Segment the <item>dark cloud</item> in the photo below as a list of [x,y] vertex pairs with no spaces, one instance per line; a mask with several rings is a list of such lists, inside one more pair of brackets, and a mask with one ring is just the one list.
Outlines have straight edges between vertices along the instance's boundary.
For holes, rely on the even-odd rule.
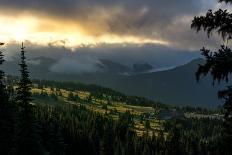
[[[90,13],[95,10],[100,8],[103,9],[108,9],[118,7],[123,8],[129,12],[132,11],[138,11],[145,6],[149,8],[151,12],[156,13],[155,16],[159,14],[166,16],[167,15],[173,15],[185,13],[189,14],[197,12],[202,9],[202,4],[210,4],[214,1],[212,0],[207,0],[208,3],[204,3],[205,0],[197,0],[199,1],[191,0],[171,0],[173,1],[167,0],[145,0],[141,1],[127,0],[97,0],[99,1],[93,0],[57,0],[53,1],[43,0],[19,0],[21,1],[13,0],[1,0],[1,6],[14,8],[22,11],[25,10],[36,10],[42,12],[48,12],[49,14],[70,16],[79,16],[75,13]],[[131,12],[132,15],[135,12]]]
[[[158,45],[147,44],[142,46],[114,44],[115,45],[103,44],[95,48],[87,47],[78,48],[75,52],[65,48],[59,48],[51,46],[49,47],[43,47],[35,46],[29,43],[25,43],[26,47],[27,54],[28,60],[31,64],[39,64],[40,62],[36,59],[33,58],[41,57],[52,58],[57,62],[50,68],[52,71],[66,73],[75,73],[96,72],[103,71],[99,67],[102,59],[107,60],[124,65],[131,67],[135,64],[150,63],[155,69],[159,70],[165,68],[169,68],[175,66],[181,65],[190,61],[191,60],[200,56],[200,53],[195,51],[189,51],[176,49]],[[20,45],[8,45],[6,49],[7,56],[7,60],[18,59],[19,57],[19,53]]]
[[[188,52],[191,50],[195,51],[204,45],[215,46],[217,41],[217,36],[209,40],[205,34],[196,34],[190,27],[191,21],[194,16],[206,11],[206,10],[215,6],[217,0],[142,0],[138,1],[134,0],[101,0],[97,1],[91,0],[19,0],[0,0],[0,8],[5,9],[9,9],[16,14],[24,12],[41,15],[65,22],[65,20],[70,20],[74,22],[80,23],[89,35],[103,35],[107,33],[111,34],[115,34],[119,36],[129,35],[142,37],[150,39],[158,39],[170,42],[172,44],[168,47],[157,45],[147,45],[139,46],[135,45],[111,44],[101,44],[95,47],[83,47],[79,48],[74,51],[64,48],[57,48],[52,46],[58,42],[51,43],[46,47],[41,47],[27,43],[30,57],[44,56],[53,58],[58,60],[58,63],[51,69],[56,70],[60,69],[77,72],[90,71],[96,70],[95,66],[99,63],[99,60],[103,58],[129,65],[136,63],[147,62],[155,66],[162,67],[169,67],[179,65],[199,56],[199,52]],[[12,45],[7,48],[7,52],[8,58],[15,56],[16,46]]]
[[[155,37],[162,37],[163,33],[162,28],[166,32],[165,30],[170,26],[174,26],[173,22],[184,15],[185,16],[192,16],[197,14],[203,10],[203,6],[209,8],[213,6],[215,0],[145,0],[140,1],[130,0],[102,0],[98,1],[94,0],[58,0],[54,1],[44,0],[24,0],[18,1],[0,0],[0,6],[3,8],[12,8],[13,10],[21,12],[26,11],[32,11],[38,13],[42,13],[51,16],[64,18],[76,21],[77,22],[81,22],[85,28],[87,28],[92,35],[99,35],[102,33],[107,32],[115,34],[126,35],[140,35],[152,38]],[[173,27],[173,29],[177,29],[177,27]]]

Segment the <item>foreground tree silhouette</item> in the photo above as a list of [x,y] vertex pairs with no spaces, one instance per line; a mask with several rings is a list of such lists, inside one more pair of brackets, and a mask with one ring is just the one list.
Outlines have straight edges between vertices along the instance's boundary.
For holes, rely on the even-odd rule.
[[24,113],[25,117],[29,117],[30,113],[31,113],[32,107],[30,103],[32,100],[31,95],[32,97],[31,91],[31,87],[32,83],[29,77],[28,66],[27,68],[25,53],[24,48],[25,50],[25,48],[22,43],[21,54],[21,58],[20,69],[21,75],[20,79],[18,83],[17,92],[16,100],[19,105],[21,106]]
[[20,120],[19,126],[18,141],[17,148],[18,154],[26,155],[27,154],[34,154],[32,155],[42,154],[43,149],[42,149],[40,137],[39,132],[39,127],[37,122],[33,114],[33,106],[31,103],[32,100],[31,95],[31,81],[29,77],[28,66],[27,68],[25,53],[23,44],[22,43],[21,54],[21,58],[20,69],[21,75],[20,79],[18,83],[16,101],[20,108]]
[[[5,87],[3,80],[4,80],[4,73],[1,69],[0,71],[0,98],[2,102],[1,101],[1,105],[4,105],[7,101],[8,103],[8,97],[6,89],[6,85]],[[5,60],[4,61],[4,57],[2,51],[0,51],[0,65],[2,65]],[[0,46],[5,45],[2,43],[0,43]]]
[[[216,52],[212,52],[204,47],[201,49],[202,53],[206,60],[206,63],[203,65],[199,65],[198,71],[196,73],[197,80],[199,80],[201,75],[207,75],[209,72],[213,78],[214,83],[216,81],[220,82],[223,81],[229,82],[229,76],[232,72],[232,53],[231,48],[223,44],[220,49]],[[220,9],[214,12],[211,10],[208,11],[205,16],[195,17],[192,22],[191,28],[195,29],[197,32],[201,30],[206,31],[209,37],[213,32],[217,32],[223,39],[223,41],[229,43],[232,38],[232,14],[226,10]],[[224,135],[224,140],[227,144],[226,148],[229,149],[232,145],[231,140],[232,142],[232,86],[229,86],[226,90],[218,93],[219,98],[225,99],[224,110],[225,108],[224,122],[224,126],[225,130]],[[225,2],[228,6],[232,4],[232,0],[219,0],[219,3]]]
[[[13,127],[13,112],[12,105],[9,101],[9,96],[7,92],[6,85],[4,84],[4,80],[5,76],[3,71],[1,69],[0,72],[0,152],[3,154],[8,154],[11,150],[12,143],[14,132],[13,133],[14,128]],[[4,57],[1,50],[0,53],[0,65],[2,65],[4,61]],[[0,46],[4,45],[4,43],[0,43]]]

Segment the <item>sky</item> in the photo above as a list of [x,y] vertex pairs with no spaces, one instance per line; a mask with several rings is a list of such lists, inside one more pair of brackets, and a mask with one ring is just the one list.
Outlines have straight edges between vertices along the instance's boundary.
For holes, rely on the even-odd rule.
[[[39,56],[49,56],[60,60],[64,63],[64,59],[70,59],[77,61],[83,58],[82,62],[89,63],[98,62],[102,57],[126,64],[140,62],[148,62],[154,65],[158,63],[162,66],[168,66],[177,65],[177,61],[181,64],[197,55],[191,52],[198,52],[204,44],[211,48],[217,47],[221,41],[217,36],[213,36],[209,39],[204,33],[197,33],[190,28],[193,17],[203,14],[209,9],[215,9],[219,6],[215,0],[127,0],[29,0],[0,0],[0,41],[6,42],[6,55],[12,57],[20,46],[20,42],[25,42],[30,55]],[[182,61],[176,58],[179,53],[183,57]],[[173,60],[170,58],[167,59],[166,54],[169,58],[174,52]],[[188,52],[190,56],[184,57]],[[74,65],[74,62],[69,65]]]

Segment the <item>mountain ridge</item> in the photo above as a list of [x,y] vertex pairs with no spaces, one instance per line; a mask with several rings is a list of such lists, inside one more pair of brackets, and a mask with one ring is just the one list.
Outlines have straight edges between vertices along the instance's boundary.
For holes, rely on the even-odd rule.
[[[209,76],[204,77],[199,83],[196,80],[195,75],[198,65],[204,63],[204,60],[200,58],[192,60],[191,62],[173,68],[173,69],[154,72],[141,73],[137,74],[126,75],[122,74],[117,74],[118,72],[107,72],[85,73],[80,74],[62,73],[53,72],[48,68],[54,63],[53,61],[49,64],[50,61],[46,60],[47,64],[29,64],[29,68],[31,72],[31,76],[32,78],[49,80],[82,82],[86,84],[94,84],[110,88],[123,93],[127,95],[133,95],[137,96],[144,97],[157,101],[174,105],[186,105],[195,106],[215,108],[221,104],[217,97],[217,91],[223,89],[226,84],[217,85],[213,86],[212,83],[212,78]],[[16,73],[16,71],[11,71],[13,62],[7,62],[4,66],[5,71],[6,69],[7,74]],[[116,70],[118,65],[114,64],[114,66],[116,65]],[[17,63],[14,64],[17,66]]]

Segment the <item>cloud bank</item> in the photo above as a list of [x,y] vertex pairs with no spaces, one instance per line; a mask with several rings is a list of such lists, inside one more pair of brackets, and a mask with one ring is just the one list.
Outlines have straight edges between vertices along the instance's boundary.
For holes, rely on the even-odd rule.
[[[123,46],[120,44],[109,45],[107,44],[102,44],[94,48],[88,46],[76,49],[75,51],[71,51],[70,49],[66,48],[52,46],[48,47],[34,46],[32,45],[34,44],[26,43],[26,54],[28,58],[28,62],[31,65],[41,65],[52,64],[48,69],[55,72],[68,73],[79,73],[100,72],[104,71],[104,65],[101,60],[106,60],[122,65],[132,68],[134,64],[144,64],[148,63],[154,67],[154,70],[159,70],[176,66],[181,65],[190,61],[200,56],[199,52],[193,51],[189,51],[172,48],[160,45],[148,44],[142,46],[138,46],[133,44]],[[6,50],[3,54],[6,54],[7,62],[14,61],[18,62],[19,56],[20,46],[17,44],[13,45],[7,45]],[[42,61],[45,57],[47,61]],[[50,58],[53,61],[49,61]]]
[[[0,31],[0,41],[5,41],[7,44],[5,54],[8,60],[12,60],[18,56],[16,52],[20,49],[19,42],[24,41],[28,51],[29,58],[41,57],[41,56],[53,58],[57,61],[50,69],[57,72],[90,72],[99,71],[100,60],[105,59],[131,67],[135,63],[148,63],[158,68],[167,68],[182,64],[194,58],[199,57],[199,49],[204,45],[213,48],[217,47],[222,42],[216,35],[209,39],[203,32],[198,34],[190,28],[191,22],[194,16],[204,13],[209,9],[218,7],[217,0],[146,0],[139,1],[131,0],[58,0],[54,1],[48,0],[23,0],[19,1],[13,0],[0,0],[0,25],[3,25]],[[31,61],[32,64],[39,64],[39,62]]]
[[[33,41],[36,42],[49,42],[49,44],[53,44],[72,47],[78,44],[79,46],[83,44],[85,45],[94,44],[94,46],[103,43],[115,44],[119,43],[121,44],[126,43],[143,44],[150,43],[159,44],[186,49],[194,49],[203,43],[207,43],[211,46],[215,46],[217,40],[217,36],[208,41],[208,38],[203,34],[198,35],[193,31],[190,28],[191,21],[194,16],[206,11],[207,9],[215,7],[216,3],[216,0],[170,0],[145,0],[141,1],[127,0],[103,0],[99,1],[89,0],[58,0],[54,1],[40,0],[27,0],[17,1],[1,0],[0,4],[1,12],[5,17],[11,17],[14,21],[17,16],[22,24],[21,18],[24,18],[31,22],[25,22],[25,25],[28,26],[27,30],[32,29],[32,30],[27,33],[34,35],[29,35],[25,32],[22,32],[11,37],[19,37],[18,40],[27,38],[27,40],[33,40],[36,36],[43,39]],[[18,25],[17,29],[19,30],[22,26]],[[9,25],[13,22],[10,20]],[[17,26],[17,22],[13,24]]]

